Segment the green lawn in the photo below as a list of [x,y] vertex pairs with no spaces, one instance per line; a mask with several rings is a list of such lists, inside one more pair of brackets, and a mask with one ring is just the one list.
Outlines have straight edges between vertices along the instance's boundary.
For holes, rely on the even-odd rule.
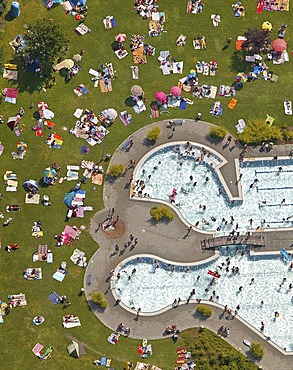
[[[27,369],[42,366],[32,354],[31,349],[38,341],[47,346],[54,345],[53,357],[47,361],[46,367],[51,369],[70,368],[88,368],[94,359],[106,354],[113,359],[113,368],[122,369],[127,359],[135,361],[140,359],[136,350],[138,341],[122,338],[114,349],[106,340],[110,331],[98,322],[87,306],[84,297],[77,297],[82,286],[84,270],[73,265],[69,260],[71,249],[67,246],[57,249],[54,245],[54,235],[62,231],[65,225],[66,207],[62,202],[63,196],[74,184],[67,182],[40,191],[41,196],[48,194],[53,207],[46,207],[25,204],[22,182],[30,178],[40,180],[46,167],[55,161],[62,165],[61,175],[65,174],[66,164],[80,164],[82,159],[98,161],[102,158],[102,145],[93,146],[87,156],[81,155],[80,150],[85,143],[60,128],[64,126],[70,129],[76,123],[73,114],[76,108],[90,108],[97,114],[105,108],[112,107],[119,112],[126,109],[125,100],[130,94],[130,88],[135,82],[131,77],[132,55],[118,61],[110,46],[118,32],[125,32],[129,39],[132,34],[148,34],[148,23],[135,14],[132,0],[88,0],[89,12],[85,23],[92,32],[82,37],[73,32],[78,22],[70,15],[66,15],[59,5],[47,12],[42,0],[21,0],[21,16],[14,20],[0,23],[5,54],[5,62],[13,62],[15,58],[8,43],[18,34],[26,31],[27,24],[38,18],[51,18],[60,25],[71,42],[67,56],[71,57],[82,49],[86,52],[81,64],[83,70],[66,85],[62,76],[57,74],[57,85],[45,93],[35,88],[42,82],[33,75],[20,70],[17,84],[0,78],[1,90],[5,87],[17,87],[20,92],[17,105],[1,102],[0,113],[6,118],[16,114],[19,107],[23,106],[26,112],[22,120],[26,127],[20,138],[28,144],[27,155],[23,161],[12,159],[11,154],[19,140],[4,124],[0,126],[0,140],[6,149],[0,159],[0,175],[9,169],[18,175],[19,188],[17,193],[5,192],[4,182],[0,181],[0,193],[4,194],[0,209],[6,216],[5,207],[10,204],[21,204],[21,211],[11,215],[13,219],[9,227],[1,229],[2,246],[12,243],[20,243],[21,250],[8,254],[2,249],[0,253],[1,284],[0,299],[7,300],[7,295],[22,292],[27,294],[28,306],[23,309],[14,309],[1,326],[2,349],[0,359],[0,365],[12,365],[13,369]],[[166,12],[165,31],[161,37],[147,38],[148,42],[158,50],[155,57],[148,57],[148,63],[139,67],[141,76],[137,82],[143,87],[149,104],[158,90],[169,92],[170,87],[178,82],[179,75],[162,76],[157,59],[160,50],[170,50],[173,58],[179,61],[184,59],[184,75],[195,66],[197,60],[218,60],[219,69],[215,77],[200,77],[200,82],[216,85],[234,83],[236,73],[249,66],[238,60],[233,42],[226,51],[221,51],[228,36],[234,39],[243,33],[246,27],[260,27],[264,20],[271,21],[274,28],[272,38],[277,37],[277,30],[283,22],[288,24],[286,39],[290,47],[293,22],[289,12],[279,13],[275,12],[256,14],[256,0],[246,4],[246,17],[242,19],[234,18],[231,6],[233,1],[207,2],[202,15],[191,15],[186,13],[186,1],[166,0],[159,2],[160,10]],[[200,111],[204,120],[223,125],[234,133],[234,127],[238,119],[264,118],[268,113],[276,118],[275,124],[279,126],[290,125],[290,118],[283,113],[283,100],[291,95],[293,78],[290,62],[279,66],[269,66],[281,78],[274,84],[263,80],[245,84],[244,89],[237,94],[238,103],[234,110],[227,109],[229,99],[219,98],[224,106],[224,114],[216,119],[208,113],[213,101],[194,98],[194,105],[188,105],[187,111],[172,110],[172,117],[193,118]],[[64,143],[60,150],[50,148],[45,144],[46,130],[43,138],[36,138],[31,128],[36,122],[34,116],[37,104],[41,100],[46,101],[55,114],[56,133],[63,135]],[[66,347],[70,342],[61,324],[64,312],[81,316],[82,327],[70,331],[71,335],[81,340],[98,353],[87,349],[88,355],[76,361],[66,355]],[[118,120],[112,125],[107,141],[107,152],[113,153],[115,149],[126,137],[139,128],[152,122],[149,111],[134,116],[132,124],[126,127]],[[43,270],[44,280],[30,282],[23,279],[22,272],[27,267],[33,266],[32,255],[39,243],[48,244],[54,251],[54,264],[38,264]],[[102,63],[112,62],[118,76],[113,82],[113,92],[102,94],[99,89],[95,89],[88,73],[89,68],[98,69]],[[168,338],[154,343],[154,355],[150,360],[165,369],[172,369],[176,357],[175,346]],[[83,188],[87,190],[86,204],[92,204],[95,212],[103,208],[102,187],[93,192],[89,181]],[[86,228],[76,245],[90,257],[98,247]],[[47,297],[54,290],[71,298],[72,306],[63,311],[61,305],[53,306]],[[50,277],[63,260],[68,261],[68,274],[61,285]],[[192,46],[193,36],[205,35],[207,40],[207,51],[195,51]],[[38,219],[43,222],[44,237],[36,241],[31,235],[31,227]],[[106,31],[101,20],[108,15],[115,15],[119,26]],[[83,82],[90,92],[82,98],[78,98],[72,90]],[[43,314],[47,321],[40,327],[32,326],[31,319],[38,314]],[[70,220],[70,224],[89,226],[91,213],[87,212],[85,219]],[[211,13],[219,13],[223,20],[218,28],[213,27],[210,17]],[[187,46],[175,47],[175,41],[181,33],[187,34]],[[129,51],[129,42],[124,44]],[[33,109],[28,109],[33,102]]]

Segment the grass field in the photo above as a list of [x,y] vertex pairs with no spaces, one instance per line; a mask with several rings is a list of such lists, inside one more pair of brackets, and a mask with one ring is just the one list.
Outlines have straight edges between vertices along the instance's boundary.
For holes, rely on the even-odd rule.
[[[105,108],[112,107],[119,112],[126,109],[125,101],[130,95],[130,88],[136,81],[132,80],[130,67],[133,63],[131,55],[119,61],[110,46],[118,32],[125,32],[129,39],[132,34],[148,34],[148,22],[133,12],[133,0],[88,0],[89,11],[85,24],[91,29],[90,33],[82,37],[73,32],[78,22],[70,15],[66,15],[59,5],[47,12],[42,0],[21,0],[21,15],[13,21],[1,21],[2,38],[5,54],[5,63],[14,62],[13,52],[8,43],[17,35],[25,32],[29,23],[37,19],[48,18],[59,24],[70,41],[67,57],[71,57],[82,49],[86,52],[81,64],[82,71],[67,84],[64,80],[64,76],[56,74],[58,84],[46,92],[35,89],[41,82],[37,77],[20,69],[18,81],[14,83],[0,78],[0,87],[16,87],[20,90],[17,105],[1,102],[0,112],[5,119],[16,114],[19,107],[23,106],[26,112],[22,120],[26,128],[21,134],[21,139],[27,143],[28,149],[24,160],[13,160],[10,153],[15,150],[18,139],[5,124],[0,126],[0,140],[6,149],[0,158],[0,171],[1,177],[9,169],[18,175],[19,187],[16,193],[5,193],[4,181],[0,182],[0,193],[4,194],[0,207],[1,211],[13,218],[9,227],[1,229],[2,249],[0,253],[1,284],[0,291],[0,300],[7,301],[7,294],[27,293],[28,306],[24,309],[13,309],[0,328],[1,347],[0,366],[11,364],[13,369],[36,369],[44,365],[32,356],[31,348],[38,342],[54,347],[53,357],[47,361],[45,366],[50,369],[70,368],[88,369],[95,358],[106,355],[113,359],[113,368],[122,369],[127,359],[137,362],[140,358],[136,350],[138,341],[122,338],[114,349],[106,340],[110,332],[91,313],[84,298],[78,296],[83,280],[84,270],[70,263],[71,250],[68,246],[56,249],[54,235],[61,232],[65,225],[66,207],[62,202],[64,193],[70,190],[73,184],[68,182],[40,190],[41,197],[45,194],[50,196],[52,207],[43,207],[39,205],[28,205],[24,203],[25,192],[21,185],[25,180],[32,178],[39,181],[43,176],[43,172],[54,160],[62,166],[61,175],[65,175],[66,164],[80,164],[82,159],[98,162],[102,156],[102,145],[93,146],[87,156],[80,154],[81,147],[85,142],[62,130],[63,125],[69,129],[75,125],[74,112],[76,108],[90,108],[97,114]],[[186,0],[161,0],[159,9],[166,12],[165,31],[161,37],[147,38],[148,42],[158,50],[155,57],[148,57],[148,63],[139,67],[141,76],[137,82],[143,87],[149,105],[154,99],[155,92],[161,90],[169,92],[170,87],[177,84],[180,75],[163,76],[156,58],[160,50],[170,50],[172,57],[178,61],[184,60],[184,76],[193,68],[198,60],[217,60],[219,67],[215,77],[200,77],[200,82],[214,85],[231,84],[235,81],[237,72],[249,69],[249,64],[241,61],[235,52],[234,41],[248,27],[258,27],[267,20],[273,23],[272,39],[277,38],[277,30],[283,22],[288,24],[286,40],[291,47],[293,19],[290,12],[270,12],[256,13],[256,1],[246,2],[246,17],[240,19],[234,17],[231,5],[233,1],[207,2],[202,15],[186,14]],[[223,115],[217,119],[208,113],[213,101],[194,98],[194,104],[188,106],[186,111],[172,110],[170,118],[179,117],[193,118],[200,110],[203,120],[222,125],[233,133],[238,119],[265,118],[267,113],[276,118],[275,124],[281,127],[290,125],[290,117],[284,115],[283,100],[292,97],[293,74],[290,62],[281,65],[269,67],[281,78],[274,84],[263,80],[247,83],[237,95],[238,103],[233,111],[227,108],[230,99],[218,98],[224,105]],[[63,135],[64,142],[60,150],[50,148],[45,142],[48,129],[42,138],[36,138],[31,128],[36,123],[35,116],[38,101],[46,101],[55,113],[56,133]],[[84,342],[96,352],[87,349],[88,355],[75,361],[66,354],[66,347],[70,341],[61,325],[63,313],[73,313],[81,318],[82,327],[70,330],[71,335]],[[137,129],[152,122],[149,109],[140,115],[135,115],[132,123],[126,127],[117,119],[108,134],[106,151],[112,153],[123,140]],[[43,281],[25,281],[21,275],[25,267],[33,267],[32,256],[39,243],[46,244],[54,250],[54,263],[34,265],[43,268]],[[102,94],[99,89],[95,89],[88,73],[89,68],[98,69],[100,65],[108,62],[113,63],[117,78],[113,82],[113,92]],[[164,369],[171,369],[176,358],[175,348],[170,339],[155,342],[151,361]],[[76,245],[90,257],[98,247],[90,235],[88,226],[93,213],[88,212],[84,219],[71,219],[70,224],[87,226]],[[86,204],[94,206],[94,213],[103,208],[102,187],[98,187],[96,191],[91,191],[92,186],[89,182],[82,187],[87,191]],[[47,296],[54,291],[68,295],[72,305],[64,311],[61,305],[53,306]],[[63,260],[68,262],[68,274],[62,284],[50,278]],[[192,39],[205,34],[207,41],[207,51],[193,50]],[[39,219],[43,224],[44,236],[36,241],[31,235],[31,226]],[[106,31],[101,21],[108,15],[114,15],[119,26]],[[77,97],[72,90],[82,83],[90,90],[83,98]],[[31,319],[40,313],[47,319],[41,327],[32,326]],[[22,246],[18,252],[5,253],[3,246],[17,242]],[[21,211],[8,215],[4,210],[8,204],[21,204]],[[182,32],[187,36],[187,46],[175,47],[175,41]],[[212,27],[211,13],[220,13],[222,21],[218,28]],[[234,40],[226,51],[221,51],[229,36]],[[201,369],[220,368],[211,364]],[[125,45],[130,52],[128,40]]]

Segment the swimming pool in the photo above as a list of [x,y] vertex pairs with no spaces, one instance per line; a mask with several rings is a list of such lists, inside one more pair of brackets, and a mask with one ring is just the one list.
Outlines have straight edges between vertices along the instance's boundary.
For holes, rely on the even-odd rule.
[[[185,301],[194,288],[196,293],[192,299],[200,298],[208,301],[212,295],[214,302],[230,307],[234,311],[239,304],[238,315],[260,331],[262,320],[265,325],[263,334],[270,337],[275,343],[289,351],[293,350],[292,326],[293,308],[292,290],[289,286],[293,283],[293,273],[288,262],[284,262],[279,254],[268,254],[250,255],[246,249],[228,249],[222,247],[219,256],[212,261],[198,264],[183,264],[179,265],[168,261],[163,261],[153,256],[133,257],[116,270],[116,275],[113,280],[115,294],[119,297],[124,305],[135,310],[141,308],[142,313],[154,313],[166,307],[171,306],[175,299]],[[217,271],[222,275],[213,286],[209,285],[213,277],[207,274],[208,270]],[[239,273],[232,273],[232,266],[239,267]],[[229,272],[226,272],[228,256],[230,259]],[[274,312],[278,312],[280,316],[275,319]],[[242,285],[243,291],[238,290]],[[132,274],[133,268],[137,271]],[[253,277],[255,282],[250,282]],[[245,251],[243,257],[241,251]],[[116,277],[120,272],[120,278]],[[221,271],[218,266],[222,267]]]
[[[143,199],[161,200],[170,204],[174,195],[172,204],[180,213],[186,222],[204,231],[215,231],[221,234],[228,234],[233,229],[243,233],[247,231],[258,227],[263,229],[293,227],[293,186],[292,182],[293,168],[293,160],[289,158],[284,158],[277,160],[254,159],[246,160],[240,165],[239,170],[242,175],[240,182],[242,191],[242,199],[236,201],[231,199],[227,189],[222,182],[216,169],[222,165],[223,158],[215,152],[207,150],[207,154],[200,160],[202,146],[192,142],[192,149],[186,147],[186,143],[180,143],[159,148],[149,156],[142,159],[135,172],[134,185],[142,180],[145,187],[142,191],[140,185],[135,185],[135,195]],[[172,189],[176,189],[175,195]]]

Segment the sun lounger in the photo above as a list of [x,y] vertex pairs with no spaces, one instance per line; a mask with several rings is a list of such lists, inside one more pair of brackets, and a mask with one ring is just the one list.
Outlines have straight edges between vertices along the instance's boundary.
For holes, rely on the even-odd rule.
[[287,115],[292,115],[292,101],[287,99],[284,102],[284,106],[286,116]]

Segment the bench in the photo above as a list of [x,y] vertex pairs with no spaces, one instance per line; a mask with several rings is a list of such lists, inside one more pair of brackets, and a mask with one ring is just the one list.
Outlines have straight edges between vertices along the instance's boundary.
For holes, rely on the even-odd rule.
[[87,277],[87,285],[91,285],[92,283],[92,275],[90,272],[89,275]]

